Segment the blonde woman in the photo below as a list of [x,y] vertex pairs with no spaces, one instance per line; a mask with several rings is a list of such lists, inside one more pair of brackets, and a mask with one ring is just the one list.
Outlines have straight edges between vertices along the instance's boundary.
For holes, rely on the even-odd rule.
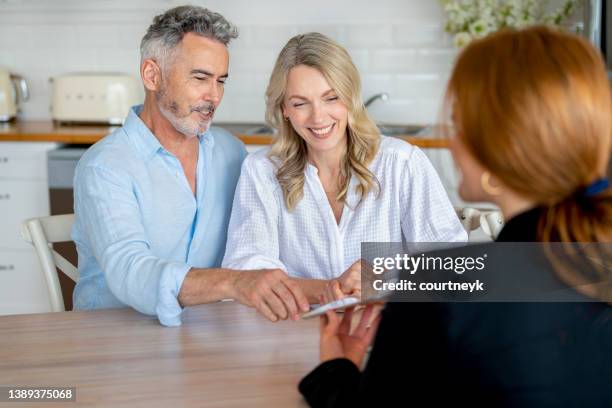
[[362,242],[432,242],[465,241],[467,236],[458,219],[437,174],[424,154],[417,148],[401,140],[383,136],[368,115],[362,101],[359,74],[347,51],[335,42],[319,33],[296,35],[285,45],[275,64],[266,93],[266,120],[278,130],[278,137],[272,147],[252,154],[245,160],[235,196],[223,266],[238,269],[280,269],[296,280],[312,304],[326,291],[336,298],[345,294],[360,294],[360,247]]

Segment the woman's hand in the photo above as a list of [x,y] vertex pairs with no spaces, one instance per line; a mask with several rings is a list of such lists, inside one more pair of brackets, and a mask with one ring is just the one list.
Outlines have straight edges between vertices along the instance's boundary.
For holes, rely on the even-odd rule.
[[[351,332],[351,324],[354,307],[346,309],[342,321],[335,311],[328,311],[325,315],[321,316],[320,323],[320,360],[323,362],[338,358],[347,358],[360,368],[367,350],[377,330],[381,318],[380,307],[375,305],[367,305],[363,311],[359,322],[356,328]],[[372,319],[375,313],[376,317]]]
[[360,298],[361,296],[361,259],[352,264],[352,265],[336,279],[330,280],[326,285],[324,293],[325,304],[349,296]]

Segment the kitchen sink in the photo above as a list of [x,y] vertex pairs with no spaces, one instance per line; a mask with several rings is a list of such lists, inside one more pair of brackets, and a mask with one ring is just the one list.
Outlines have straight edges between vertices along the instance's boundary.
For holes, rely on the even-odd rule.
[[404,135],[413,136],[419,136],[423,134],[427,127],[419,125],[378,125],[381,134],[388,136],[400,136]]
[[257,126],[246,129],[244,132],[247,135],[267,135],[274,134],[276,133],[276,129],[266,125],[260,125],[262,126]]
[[214,126],[222,128],[234,134],[251,135],[270,135],[276,132],[270,127],[262,123],[215,123]]
[[[429,131],[428,127],[420,125],[378,125],[381,134],[388,136],[420,136],[425,134]],[[276,133],[276,130],[266,125],[258,125],[256,126],[250,127],[243,131],[244,134],[249,135],[268,135]]]

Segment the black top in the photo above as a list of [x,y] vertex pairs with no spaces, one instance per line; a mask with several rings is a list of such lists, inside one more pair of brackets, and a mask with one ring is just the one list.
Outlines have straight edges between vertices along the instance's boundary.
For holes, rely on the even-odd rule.
[[[437,406],[444,403],[450,406],[533,407],[612,407],[612,306],[598,302],[584,303],[390,303],[386,307],[369,360],[363,373],[347,359],[337,359],[321,364],[300,382],[299,389],[312,407],[401,406]],[[538,209],[517,216],[508,221],[498,237],[498,241],[519,242],[536,241]]]

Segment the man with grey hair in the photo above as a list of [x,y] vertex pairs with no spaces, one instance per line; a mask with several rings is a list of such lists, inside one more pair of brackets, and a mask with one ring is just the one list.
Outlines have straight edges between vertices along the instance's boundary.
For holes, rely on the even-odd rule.
[[243,144],[228,132],[210,126],[215,111],[221,101],[228,72],[228,43],[237,36],[237,29],[221,15],[197,6],[180,6],[172,9],[156,17],[142,40],[140,73],[145,89],[144,105],[132,108],[123,126],[90,148],[79,162],[75,175],[75,223],[72,236],[77,246],[80,278],[74,292],[74,309],[92,309],[131,306],[140,312],[157,316],[163,325],[180,325],[182,307],[230,298],[255,308],[271,320],[295,318],[310,306],[296,283],[281,270],[239,271],[219,268],[224,255],[227,230],[235,188],[246,151]]

